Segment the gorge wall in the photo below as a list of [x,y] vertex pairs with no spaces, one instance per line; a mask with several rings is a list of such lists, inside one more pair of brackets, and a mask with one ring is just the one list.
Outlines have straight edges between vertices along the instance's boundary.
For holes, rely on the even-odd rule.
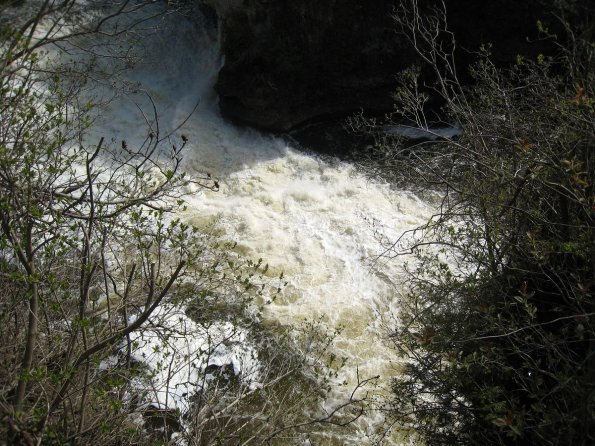
[[[344,116],[363,108],[367,113],[383,113],[391,109],[390,93],[395,86],[395,74],[416,62],[415,54],[403,37],[396,33],[392,18],[393,2],[389,0],[202,0],[203,4],[215,11],[222,29],[222,51],[225,57],[225,64],[219,74],[216,86],[222,114],[234,122],[274,132],[285,132],[312,122]],[[517,54],[534,55],[544,50],[543,43],[530,39],[537,37],[536,20],[545,16],[543,0],[478,2],[473,0],[446,0],[448,19],[462,49],[459,54],[462,64],[468,63],[475,57],[463,49],[476,50],[481,43],[493,42],[494,59],[500,63],[513,62]],[[431,5],[436,0],[420,1],[421,7]]]

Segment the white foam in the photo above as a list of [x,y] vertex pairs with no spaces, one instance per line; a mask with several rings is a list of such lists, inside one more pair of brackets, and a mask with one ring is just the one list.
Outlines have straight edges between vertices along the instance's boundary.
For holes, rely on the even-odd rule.
[[[141,329],[133,333],[130,338],[135,347],[132,351],[134,359],[147,365],[151,372],[150,384],[143,380],[138,381],[138,387],[148,391],[143,405],[164,409],[178,409],[182,414],[187,412],[190,404],[189,399],[207,385],[210,377],[204,373],[208,365],[221,366],[232,364],[234,373],[240,375],[244,383],[249,386],[258,385],[258,366],[255,349],[246,340],[246,332],[228,322],[215,322],[208,326],[198,324],[190,319],[185,313],[185,308],[163,303],[151,316]],[[129,322],[135,321],[134,316]],[[109,362],[103,366],[108,367]]]
[[[188,198],[188,210],[180,216],[198,226],[219,216],[224,238],[237,241],[242,254],[254,259],[263,258],[273,273],[284,272],[288,285],[284,293],[266,309],[265,318],[287,325],[300,320],[322,318],[332,327],[345,327],[336,344],[337,357],[348,357],[348,363],[338,380],[355,384],[358,376],[365,378],[380,374],[385,383],[393,372],[395,352],[385,342],[378,315],[388,310],[399,289],[400,261],[377,265],[372,270],[369,263],[381,250],[375,231],[380,230],[395,240],[402,232],[423,223],[431,213],[431,207],[410,193],[395,190],[381,181],[370,181],[346,163],[328,161],[297,151],[280,139],[232,126],[219,117],[213,86],[221,61],[218,55],[218,31],[197,28],[190,18],[170,15],[164,18],[164,26],[142,38],[144,59],[123,80],[138,83],[138,91],[113,101],[102,113],[94,137],[107,136],[137,144],[145,138],[149,130],[139,108],[149,117],[148,123],[154,127],[150,96],[154,101],[162,132],[171,131],[184,122],[171,140],[178,144],[182,133],[189,139],[184,166],[191,176],[208,172],[219,179],[220,192],[198,191]],[[165,406],[172,398],[176,407],[185,408],[184,396],[195,391],[185,383],[196,382],[201,369],[175,363],[176,377],[163,384],[166,376],[155,375],[155,401]],[[164,360],[152,352],[159,337],[148,330],[138,335],[147,364]],[[197,351],[205,340],[183,336],[170,339],[175,351]],[[346,386],[336,390],[325,404],[331,407],[347,397],[352,388]],[[239,361],[238,355],[222,351],[220,361]],[[180,318],[186,329],[200,332],[200,328],[189,320]],[[362,430],[377,422],[371,418],[362,418]],[[104,85],[96,88],[109,95],[109,89]],[[169,313],[180,310],[162,308]],[[221,326],[222,334],[230,327]]]
[[450,139],[461,134],[462,130],[459,123],[453,124],[455,125],[439,127],[420,127],[403,125],[387,126],[382,129],[387,133],[399,134],[410,139],[423,139],[427,140],[446,139]]

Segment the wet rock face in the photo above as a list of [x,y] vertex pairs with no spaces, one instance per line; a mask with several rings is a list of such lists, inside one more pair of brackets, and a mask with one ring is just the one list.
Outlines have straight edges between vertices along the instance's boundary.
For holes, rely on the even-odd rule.
[[[235,122],[271,131],[284,132],[313,121],[348,115],[362,108],[372,114],[390,110],[391,104],[390,94],[395,84],[395,74],[416,62],[415,54],[403,37],[397,34],[391,17],[393,1],[387,0],[202,0],[217,12],[222,28],[225,64],[219,74],[216,87],[223,115]],[[483,42],[494,42],[494,54],[499,61],[514,60],[517,53],[532,53],[525,36],[536,34],[535,23],[542,10],[538,5],[539,0],[520,2],[509,0],[496,0],[487,3],[474,0],[448,0],[447,4],[450,22],[462,46],[475,50]],[[471,60],[472,56],[461,55],[464,61]],[[427,5],[436,0],[426,0],[419,3]]]
[[357,111],[361,107],[380,110],[390,106],[389,92],[394,83],[394,73],[408,65],[413,54],[400,43],[390,18],[392,8],[386,0],[248,0],[230,3],[212,0],[211,4],[218,12],[223,28],[223,52],[225,56],[225,65],[219,74],[216,89],[219,95],[222,113],[234,121],[273,131],[285,131],[312,119]]

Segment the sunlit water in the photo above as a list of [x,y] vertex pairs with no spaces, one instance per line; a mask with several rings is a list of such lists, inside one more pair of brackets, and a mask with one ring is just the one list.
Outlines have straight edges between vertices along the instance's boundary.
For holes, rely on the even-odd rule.
[[[155,125],[150,97],[155,105],[161,134],[181,126],[172,137],[173,143],[180,143],[180,134],[187,135],[189,142],[185,151],[184,169],[191,175],[209,173],[220,182],[220,191],[198,191],[188,197],[189,208],[179,216],[200,227],[218,218],[223,238],[237,241],[240,254],[256,260],[262,257],[276,274],[282,271],[288,284],[279,297],[265,309],[264,318],[271,323],[289,324],[306,319],[322,319],[331,327],[344,327],[334,346],[337,356],[349,358],[338,380],[354,385],[358,379],[380,375],[380,384],[386,385],[395,372],[396,355],[386,340],[383,324],[399,296],[402,260],[372,263],[382,249],[374,235],[378,228],[395,239],[403,232],[420,224],[431,214],[431,208],[411,193],[395,190],[387,184],[367,178],[347,163],[299,151],[282,139],[231,125],[220,116],[213,86],[219,69],[224,62],[219,55],[218,30],[197,13],[190,17],[172,14],[149,21],[127,37],[121,37],[122,48],[135,37],[134,52],[140,59],[116,82],[108,77],[86,93],[97,99],[106,100],[119,93],[118,88],[125,80],[128,90],[138,92],[114,98],[98,117],[92,137],[107,135],[133,143],[146,139],[149,121]],[[359,439],[344,440],[344,444],[364,444],[383,417],[379,414],[370,414],[359,421],[356,434]],[[327,405],[346,397],[338,389]],[[111,61],[105,60],[98,65],[108,69]]]

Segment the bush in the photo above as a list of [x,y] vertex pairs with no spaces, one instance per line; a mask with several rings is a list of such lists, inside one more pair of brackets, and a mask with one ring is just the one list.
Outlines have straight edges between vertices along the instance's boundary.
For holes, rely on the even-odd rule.
[[[405,1],[396,9],[395,18],[399,31],[408,37],[423,62],[433,70],[436,82],[430,85],[419,82],[416,68],[402,74],[393,123],[430,130],[431,125],[460,125],[462,134],[448,139],[435,132],[435,141],[404,144],[403,137],[364,122],[378,136],[372,171],[418,190],[439,191],[439,212],[424,226],[386,245],[385,257],[413,253],[416,259],[409,266],[408,290],[401,303],[399,323],[391,337],[406,362],[402,373],[393,383],[392,416],[430,444],[495,444],[586,445],[595,442],[595,306],[593,295],[595,265],[594,208],[595,143],[594,52],[591,29],[575,29],[565,21],[566,41],[557,41],[560,51],[556,57],[540,56],[535,62],[520,58],[513,67],[496,67],[490,60],[488,47],[482,49],[470,71],[474,83],[462,86],[453,61],[457,43],[448,29],[444,9],[422,16],[415,1]],[[439,96],[444,107],[434,115],[427,106],[429,97]],[[542,29],[544,38],[555,38]]]

